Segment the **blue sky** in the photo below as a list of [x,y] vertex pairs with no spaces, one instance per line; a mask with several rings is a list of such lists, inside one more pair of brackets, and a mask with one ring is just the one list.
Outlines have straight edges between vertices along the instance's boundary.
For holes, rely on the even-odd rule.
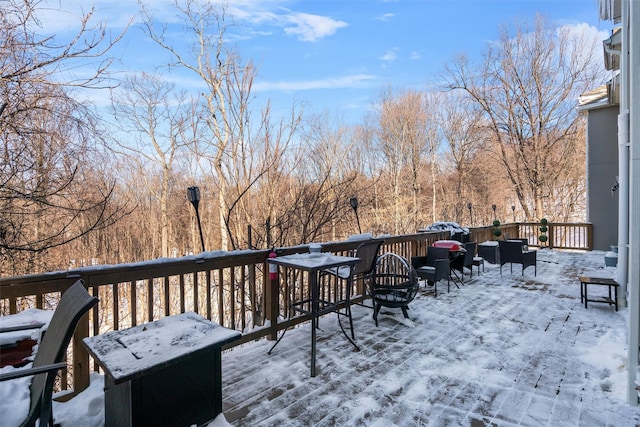
[[[229,2],[229,8],[239,24],[234,31],[238,49],[244,59],[251,59],[260,67],[254,88],[260,100],[271,99],[277,111],[287,112],[295,102],[304,104],[307,112],[326,112],[349,121],[359,121],[379,98],[381,91],[390,85],[397,89],[426,88],[433,84],[445,63],[461,53],[476,59],[490,41],[497,39],[500,25],[517,20],[532,22],[536,13],[542,13],[559,25],[571,25],[584,30],[601,32],[605,39],[611,28],[610,22],[598,20],[598,0],[330,0],[326,1],[241,0]],[[91,3],[96,5],[96,18],[107,21],[114,32],[137,13],[137,2],[130,0],[102,0],[94,2],[71,0],[46,0],[42,3],[51,8],[43,21],[45,29],[63,34],[65,22],[74,22],[68,14],[58,15],[51,9],[59,9],[62,3],[67,10],[77,13],[81,5],[86,11]],[[123,71],[151,71],[159,62],[159,56],[134,22],[121,46],[117,50],[122,62],[116,66]],[[175,15],[166,0],[152,0],[147,2],[160,18],[170,24]]]

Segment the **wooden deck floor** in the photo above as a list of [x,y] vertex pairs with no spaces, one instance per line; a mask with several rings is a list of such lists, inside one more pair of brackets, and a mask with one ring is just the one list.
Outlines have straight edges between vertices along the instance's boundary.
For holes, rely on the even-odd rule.
[[559,268],[556,261],[539,260],[537,278],[532,274],[500,274],[497,266],[488,265],[486,272],[447,294],[445,285],[436,299],[422,292],[410,306],[411,325],[399,322],[400,312],[383,318],[376,329],[370,309],[354,307],[357,342],[362,350],[357,352],[341,334],[334,315],[322,317],[318,337],[317,377],[310,378],[310,333],[308,324],[289,331],[272,354],[266,355],[272,343],[262,340],[223,354],[223,406],[226,419],[234,426],[531,426],[632,426],[640,421],[640,410],[617,399],[613,392],[619,389],[623,362],[613,358],[605,367],[591,362],[588,356],[607,339],[617,339],[620,335],[610,336],[610,331],[626,331],[624,309],[617,313],[607,305],[592,305],[587,311],[580,303],[578,273],[591,267],[590,261],[566,254],[566,266]]

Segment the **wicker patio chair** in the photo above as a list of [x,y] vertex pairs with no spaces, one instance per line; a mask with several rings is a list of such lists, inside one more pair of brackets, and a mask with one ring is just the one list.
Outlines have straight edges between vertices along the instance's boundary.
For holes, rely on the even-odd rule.
[[469,242],[464,245],[466,251],[459,262],[453,267],[457,270],[461,272],[461,280],[464,281],[464,271],[466,267],[470,272],[470,277],[472,277],[472,270],[474,262],[474,258],[476,250],[477,242]]
[[537,251],[534,250],[530,251],[524,251],[524,243],[521,241],[499,241],[500,263],[500,272],[502,275],[502,266],[507,263],[510,263],[511,273],[513,272],[513,264],[522,264],[522,275],[524,275],[524,270],[530,266],[534,266],[534,275],[537,275]]
[[427,281],[428,286],[433,286],[435,296],[437,297],[437,283],[441,280],[445,278],[447,279],[447,285],[448,293],[450,290],[450,265],[449,250],[446,248],[441,248],[430,246],[427,250],[427,256],[416,256],[411,258],[411,262],[413,267],[416,271],[418,277],[423,280]]

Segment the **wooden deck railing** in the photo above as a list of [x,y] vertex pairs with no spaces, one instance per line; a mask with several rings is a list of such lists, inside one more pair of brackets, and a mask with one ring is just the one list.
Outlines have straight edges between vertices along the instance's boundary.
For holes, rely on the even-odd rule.
[[[307,320],[309,316],[296,314],[289,310],[290,302],[307,298],[310,292],[306,276],[281,268],[278,282],[271,283],[266,267],[267,249],[230,252],[209,252],[196,256],[117,265],[99,266],[35,275],[0,278],[0,315],[12,314],[28,308],[54,309],[62,292],[79,278],[83,279],[89,291],[100,299],[98,306],[90,312],[86,320],[80,323],[70,347],[69,369],[61,374],[61,388],[66,389],[71,381],[75,393],[89,386],[90,358],[82,343],[82,338],[132,326],[187,311],[193,311],[228,328],[240,331],[244,334],[233,346],[262,338],[275,339],[279,331]],[[392,252],[408,258],[426,253],[426,247],[436,240],[448,237],[448,233],[437,232],[385,237],[381,253]],[[579,249],[591,249],[591,224],[550,224],[548,247]],[[511,237],[528,238],[533,246],[537,225],[520,223],[500,227]],[[323,250],[339,254],[350,253],[359,243],[356,239],[323,244]],[[479,242],[493,239],[493,226],[471,229],[471,239]],[[279,248],[280,255],[307,252],[307,246]],[[360,282],[354,299],[364,298],[365,293]],[[340,299],[340,294],[327,297]],[[581,239],[573,239],[573,234]]]
[[[525,223],[517,223],[501,225],[502,235],[500,238],[515,238],[522,239],[527,238],[529,242],[529,246],[541,247],[553,249],[593,250],[593,226],[589,223],[551,223],[547,224],[548,230],[546,234],[548,238],[546,243],[541,243],[538,238],[541,234],[540,229],[541,224],[530,222]],[[472,240],[479,242],[490,240],[495,240],[493,233],[495,227],[489,226],[487,227],[477,227],[471,229]]]

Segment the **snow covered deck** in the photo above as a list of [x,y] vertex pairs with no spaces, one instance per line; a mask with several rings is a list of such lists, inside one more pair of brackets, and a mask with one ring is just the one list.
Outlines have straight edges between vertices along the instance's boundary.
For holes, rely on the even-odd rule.
[[465,286],[434,298],[422,287],[419,295],[410,306],[411,325],[404,324],[399,309],[393,316],[381,317],[380,327],[375,327],[370,309],[354,306],[355,337],[362,350],[358,353],[341,334],[334,315],[322,317],[318,337],[317,377],[309,378],[309,324],[290,330],[271,356],[266,354],[272,342],[262,341],[246,345],[223,354],[223,411],[228,422],[235,426],[490,426],[630,426],[640,422],[640,408],[626,405],[626,308],[616,312],[607,305],[594,304],[587,310],[580,302],[580,287],[577,275],[584,272],[612,277],[615,270],[605,269],[600,252],[584,253],[540,251],[538,261],[538,274],[504,274],[500,277],[498,266],[487,264],[484,275],[465,281]]
[[[289,331],[271,355],[266,354],[273,342],[265,340],[244,344],[222,354],[222,382],[224,420],[218,419],[212,426],[320,426],[474,426],[632,426],[640,423],[640,407],[626,404],[627,363],[627,307],[618,311],[606,304],[591,304],[587,310],[580,302],[579,274],[614,277],[615,269],[604,267],[603,252],[564,252],[543,249],[538,255],[538,275],[499,273],[499,267],[487,263],[485,273],[465,282],[465,286],[434,298],[422,287],[418,296],[410,305],[411,322],[402,322],[400,312],[380,317],[380,327],[375,327],[370,309],[353,306],[356,338],[361,350],[357,353],[341,333],[334,313],[321,317],[318,338],[317,377],[309,377],[310,345],[308,323]],[[91,387],[68,402],[54,402],[54,417],[63,426],[99,427],[104,424],[103,377],[93,373]],[[0,415],[6,416],[28,401],[28,386],[24,384],[0,392]]]

